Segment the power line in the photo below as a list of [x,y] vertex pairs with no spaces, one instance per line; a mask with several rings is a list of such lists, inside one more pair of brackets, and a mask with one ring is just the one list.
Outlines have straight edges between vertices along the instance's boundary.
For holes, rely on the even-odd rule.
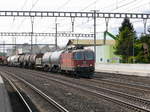
[[[30,11],[34,8],[39,1],[40,0],[36,0],[32,5],[32,8],[31,6]],[[17,28],[17,30],[20,29],[21,25],[23,24],[26,19],[27,18],[23,18],[23,19]]]
[[[78,11],[83,11],[92,5],[93,5],[99,0],[95,0],[95,1],[89,4],[84,8]],[[68,0],[66,3],[67,4],[70,0]],[[62,21],[65,20],[64,18]],[[63,4],[65,5],[65,3]],[[63,6],[63,5],[62,4],[62,6]],[[65,24],[66,24],[66,23],[65,22]]]
[[[132,11],[132,12],[136,10],[136,9],[139,10],[139,9],[144,8],[144,10],[146,10],[145,7],[147,5],[147,7],[149,2],[143,2],[145,3],[142,2],[139,6],[139,2],[136,2],[133,4],[128,5],[128,7],[123,7],[127,12]],[[138,12],[140,11],[135,11]],[[139,0],[137,0],[137,1],[138,1]],[[138,4],[138,5],[137,6],[137,4]],[[129,8],[129,6],[130,6],[130,7]],[[131,7],[133,8],[130,8]],[[143,11],[142,10],[142,12],[143,12]],[[144,6],[144,7],[143,7],[143,6]]]
[[32,5],[31,9],[30,10],[30,11],[36,6],[39,1],[40,0],[36,0]]
[[[138,0],[133,0],[129,2],[120,6],[119,6],[116,8],[110,11],[113,11],[120,8],[124,7]],[[97,0],[95,0],[95,1],[91,3],[83,9],[82,10],[82,11],[86,9],[95,3]],[[88,23],[90,21],[86,22],[85,22],[81,24],[80,25],[82,25]],[[119,2],[119,3],[123,1],[123,0]],[[118,3],[118,2],[119,1],[115,2]],[[124,0],[125,1],[127,0]],[[105,8],[106,8],[106,7],[105,6]],[[78,26],[79,26],[79,25],[78,25]]]
[[98,0],[95,0],[95,1],[89,4],[84,8],[79,11],[84,11],[86,9],[90,7],[94,4],[96,4],[94,3]]
[[[119,9],[123,7],[125,7],[136,2],[137,1],[139,0],[133,0],[129,2],[120,6],[115,8],[116,9],[110,10],[113,11]],[[137,21],[135,22],[139,22],[141,21]],[[116,4],[118,2],[117,0]],[[137,8],[139,8],[138,6]],[[116,5],[117,7],[117,4]]]
[[[57,11],[61,8],[66,6],[71,0],[67,0],[67,1],[57,8]],[[64,18],[63,20],[65,20]]]
[[116,8],[111,11],[113,11],[120,8],[125,7],[137,1],[138,0],[133,0],[129,2],[119,6]]
[[57,8],[57,11],[61,8],[66,6],[71,0],[67,0],[66,2]]
[[129,0],[123,0],[119,1],[117,0],[116,3],[113,3],[107,6],[101,7],[100,11],[101,10],[103,10],[111,7],[116,5],[116,9],[118,5],[119,4],[123,2],[127,1]]
[[28,1],[29,0],[25,0],[21,8],[22,11],[23,9],[27,3]]
[[[24,2],[22,6],[21,5],[21,10],[23,10],[23,9],[28,1],[29,0],[24,0]],[[13,26],[16,19],[15,18],[14,16],[12,24],[10,28],[11,29],[12,29],[12,25]]]
[[125,11],[132,11],[136,9],[140,10],[138,9],[143,6],[146,7],[144,6],[149,4],[148,3],[147,1],[146,3],[138,5],[139,6],[134,7],[131,9],[126,8],[129,9]]

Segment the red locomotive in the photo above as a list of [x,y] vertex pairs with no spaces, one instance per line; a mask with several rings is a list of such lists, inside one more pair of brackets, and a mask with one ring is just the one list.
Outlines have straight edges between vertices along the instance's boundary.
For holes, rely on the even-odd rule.
[[75,74],[76,75],[81,75],[89,77],[93,75],[95,67],[95,63],[94,52],[90,50],[80,49],[76,50],[72,50],[66,51],[61,54],[60,62],[61,66],[61,70],[64,71],[70,72]]

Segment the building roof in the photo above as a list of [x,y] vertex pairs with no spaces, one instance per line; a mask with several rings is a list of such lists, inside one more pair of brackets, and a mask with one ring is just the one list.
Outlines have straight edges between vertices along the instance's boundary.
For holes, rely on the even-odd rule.
[[[85,39],[80,39],[78,40],[72,39],[68,41],[67,45],[77,45],[90,46],[94,46],[94,40],[91,40],[87,39],[89,40]],[[115,44],[115,40],[106,40],[106,45],[114,45]],[[96,40],[96,46],[99,46],[104,45],[103,42],[103,40]]]

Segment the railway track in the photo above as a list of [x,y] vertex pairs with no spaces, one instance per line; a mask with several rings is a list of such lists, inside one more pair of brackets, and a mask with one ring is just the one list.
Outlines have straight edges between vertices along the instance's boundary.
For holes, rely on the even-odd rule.
[[6,80],[7,80],[7,81],[9,84],[13,89],[13,90],[17,92],[17,94],[23,103],[24,107],[26,108],[27,112],[33,112],[30,106],[21,93],[18,89],[14,83],[13,85],[13,83],[10,79],[3,75],[3,73],[1,73],[2,77]]
[[[141,85],[134,84],[128,83],[124,83],[117,81],[112,81],[103,79],[99,79],[93,78],[95,79],[85,79],[81,80],[88,83],[89,81],[91,83],[92,82],[98,85],[100,84],[107,85],[113,87],[120,88],[124,88],[129,89],[133,91],[137,91],[143,93],[150,93],[150,87],[145,86]],[[39,73],[47,76],[50,76],[49,74],[42,72],[33,71],[32,69],[32,71],[28,70],[25,69],[25,72],[31,72],[39,74]],[[51,75],[51,78],[52,77],[59,78],[55,75]],[[19,68],[18,70],[20,70]],[[66,78],[68,78],[67,76]]]
[[6,75],[10,75],[18,80],[22,82],[29,87],[34,91],[40,95],[42,97],[49,103],[52,104],[56,109],[57,107],[58,112],[70,112],[54,100],[48,96],[40,90],[33,85],[28,82],[22,78],[21,78],[14,74],[6,72],[1,72],[2,77],[4,77],[11,85],[15,90],[17,90],[18,93],[24,102],[27,107],[29,111],[30,112],[34,112],[32,110],[26,101],[21,94],[17,88],[10,79],[7,78]]
[[139,85],[128,83],[124,83],[117,81],[113,81],[102,79],[93,79],[89,81],[99,84],[103,84],[111,86],[118,88],[123,88],[132,89],[132,90],[141,92],[146,93],[150,93],[150,87],[146,87],[146,86]]
[[137,85],[142,85],[142,84],[146,86],[148,85],[149,87],[150,83],[150,79],[148,79],[148,77],[135,76],[129,75],[125,75],[110,73],[106,73],[96,72],[96,74],[95,78],[98,79],[102,79],[102,78],[106,80],[107,78],[107,80],[111,80],[112,82],[112,80],[117,81],[124,83],[124,81],[129,82],[133,82]]
[[[140,98],[130,95],[115,91],[103,88],[90,86],[91,87],[88,87],[84,85],[79,84],[70,82],[63,79],[64,80],[60,79],[56,79],[51,77],[36,74],[37,75],[42,78],[45,78],[52,81],[63,84],[64,85],[69,86],[73,88],[83,90],[81,91],[89,92],[91,94],[104,99],[107,100],[108,100],[117,104],[121,106],[123,106],[129,109],[131,109],[137,111],[150,112],[149,108],[148,107],[150,103],[150,101],[145,99]],[[27,71],[26,70],[26,74],[28,72],[29,75],[29,72],[31,76],[31,73],[34,77],[35,73],[34,73]],[[6,73],[11,74],[13,73],[9,73],[8,72]],[[110,93],[106,95],[105,93]],[[101,92],[102,90],[103,92],[103,93]],[[113,93],[113,97],[112,95]]]

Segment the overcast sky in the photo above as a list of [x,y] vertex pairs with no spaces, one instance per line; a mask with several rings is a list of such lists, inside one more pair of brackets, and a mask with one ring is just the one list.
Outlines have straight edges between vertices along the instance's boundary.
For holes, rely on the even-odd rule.
[[[36,11],[34,10],[43,11],[84,11],[99,10],[99,12],[124,12],[129,13],[127,12],[142,13],[150,13],[150,0],[0,0],[0,9],[1,11],[6,10],[10,10],[17,11],[26,10],[31,11],[29,10]],[[31,22],[30,18],[18,17],[1,17],[0,20],[0,32],[31,32]],[[34,18],[34,32],[55,32],[55,18]],[[79,18],[75,20],[75,33],[93,33],[93,19],[83,18],[85,19]],[[70,32],[71,30],[71,18],[57,18],[58,26],[58,32]],[[122,19],[110,19],[109,22],[109,31],[113,33],[113,34],[117,34],[118,32],[118,27],[121,25]],[[103,19],[98,19],[97,22],[97,38],[102,39],[104,35],[102,35],[105,30],[105,20]],[[138,33],[142,33],[143,31],[143,20],[139,20],[133,19],[135,20],[131,20],[134,25],[134,27]],[[37,42],[38,43],[54,43],[54,38],[52,37],[47,38],[45,37],[38,37]],[[17,39],[17,43],[30,43],[30,37],[16,37]],[[1,37],[0,43],[5,40],[7,44],[8,43],[12,43],[13,39],[10,37]],[[65,37],[64,38],[60,37],[58,41],[58,44],[62,45],[63,44],[69,39]],[[150,25],[149,20],[147,22],[147,26]],[[35,42],[35,36],[34,38],[34,44]]]

